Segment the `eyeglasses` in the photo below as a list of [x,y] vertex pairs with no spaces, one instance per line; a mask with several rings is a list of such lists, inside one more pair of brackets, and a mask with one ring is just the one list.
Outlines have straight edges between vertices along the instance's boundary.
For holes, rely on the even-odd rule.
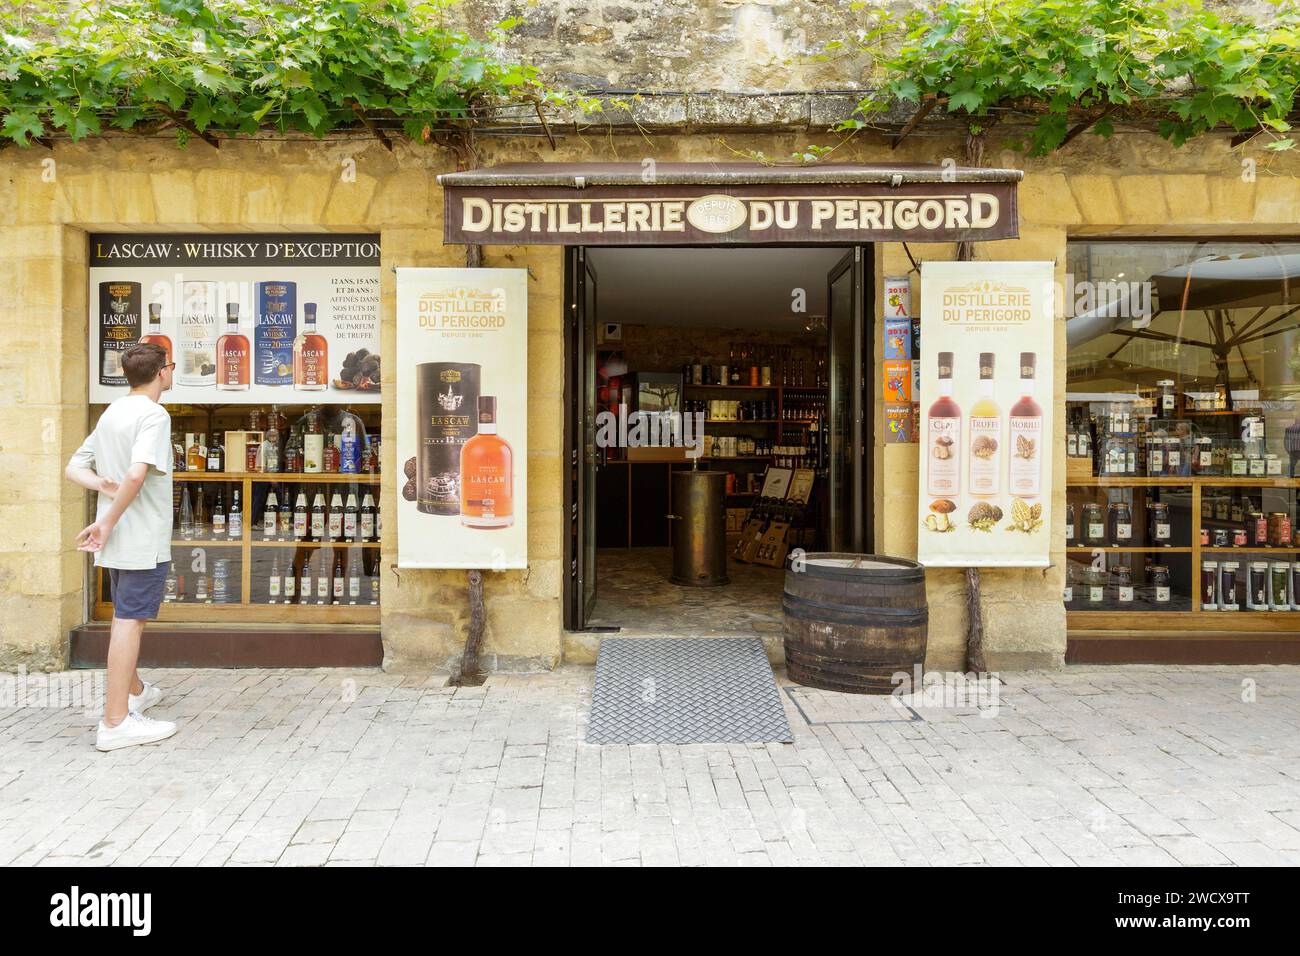
[[161,367],[160,371],[168,369],[174,369],[177,365],[176,361],[171,363],[168,363]]

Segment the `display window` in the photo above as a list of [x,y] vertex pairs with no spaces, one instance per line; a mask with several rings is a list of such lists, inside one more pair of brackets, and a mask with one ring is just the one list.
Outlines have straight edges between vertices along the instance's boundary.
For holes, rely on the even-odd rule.
[[1226,630],[1293,630],[1300,626],[1300,536],[1295,525],[1300,467],[1300,282],[1300,244],[1255,242],[1079,241],[1069,245],[1067,308],[1067,575],[1064,597],[1072,628],[1141,626],[1143,619]]

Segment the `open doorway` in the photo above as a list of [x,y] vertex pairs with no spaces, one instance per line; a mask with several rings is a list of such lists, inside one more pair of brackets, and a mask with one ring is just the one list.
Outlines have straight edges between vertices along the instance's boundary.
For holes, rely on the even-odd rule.
[[[566,626],[641,634],[706,635],[756,634],[780,642],[784,559],[791,549],[853,551],[869,550],[870,472],[862,450],[871,446],[863,361],[870,361],[865,248],[805,246],[799,247],[608,247],[569,249],[570,329],[566,434],[570,450],[569,587],[566,591]],[[700,549],[691,524],[681,519],[682,472],[698,469],[724,473],[715,482],[725,515],[725,565],[700,587],[675,583],[674,547]],[[634,423],[651,419],[679,421],[679,432],[645,444]]]

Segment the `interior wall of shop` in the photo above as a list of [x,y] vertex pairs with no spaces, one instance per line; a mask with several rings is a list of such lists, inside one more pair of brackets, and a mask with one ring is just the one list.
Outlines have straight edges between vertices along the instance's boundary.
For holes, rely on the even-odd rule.
[[[216,150],[196,140],[179,150],[172,140],[118,136],[0,152],[0,272],[8,301],[0,320],[6,346],[0,354],[4,427],[0,429],[0,522],[8,531],[0,547],[0,667],[54,668],[67,662],[67,630],[85,619],[86,560],[71,544],[86,516],[86,496],[62,478],[62,468],[88,428],[85,234],[92,231],[201,230],[338,230],[379,232],[383,241],[382,350],[386,367],[396,367],[393,265],[452,266],[463,264],[464,249],[442,245],[442,201],[435,175],[451,168],[445,151],[400,142],[391,154],[373,139],[229,141]],[[1176,150],[1151,135],[1125,134],[1103,143],[1084,136],[1050,159],[1030,160],[993,140],[986,162],[1026,169],[1020,192],[1021,238],[978,246],[979,259],[1054,259],[1063,275],[1066,238],[1072,234],[1297,234],[1300,211],[1300,160],[1246,147],[1259,166],[1253,180],[1243,177],[1242,154],[1217,135]],[[530,569],[486,575],[488,666],[504,669],[549,667],[561,659],[563,267],[562,247],[488,247],[485,265],[529,268]],[[993,667],[1054,666],[1063,660],[1066,630],[1062,605],[1064,472],[1064,324],[1056,337],[1053,563],[1048,570],[984,572],[988,656]],[[390,570],[396,559],[395,482],[385,482],[381,497],[387,523],[381,619],[387,666],[399,670],[441,669],[457,658],[468,626],[463,572]],[[655,136],[562,131],[555,150],[542,139],[480,139],[478,165],[522,161],[729,160],[752,151],[784,157],[819,137],[805,132]],[[916,554],[917,445],[876,445],[873,456],[877,548],[887,554]],[[929,664],[943,669],[962,666],[965,624],[960,571],[934,571],[928,576],[931,617]],[[892,152],[881,139],[863,135],[835,153],[836,160],[931,163],[962,155],[961,140],[919,135]],[[385,473],[394,475],[396,409],[391,377],[383,389]],[[876,246],[875,277],[906,273],[911,265],[900,244]],[[912,246],[917,260],[952,258],[951,246]],[[874,343],[874,377],[879,398],[880,343]]]

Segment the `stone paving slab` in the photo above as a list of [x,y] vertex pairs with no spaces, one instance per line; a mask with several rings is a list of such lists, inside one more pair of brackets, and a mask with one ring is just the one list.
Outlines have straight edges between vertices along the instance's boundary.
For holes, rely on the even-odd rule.
[[831,695],[779,682],[794,744],[590,745],[584,742],[594,674],[590,667],[565,667],[548,674],[491,677],[482,688],[448,688],[443,677],[401,677],[372,670],[161,670],[148,673],[167,693],[152,714],[182,723],[177,737],[158,745],[100,754],[93,749],[93,718],[73,707],[0,707],[0,864],[17,865],[1123,865],[1298,865],[1300,855],[1300,667],[1139,667],[1002,674],[993,705],[910,696],[903,708],[886,699]]

